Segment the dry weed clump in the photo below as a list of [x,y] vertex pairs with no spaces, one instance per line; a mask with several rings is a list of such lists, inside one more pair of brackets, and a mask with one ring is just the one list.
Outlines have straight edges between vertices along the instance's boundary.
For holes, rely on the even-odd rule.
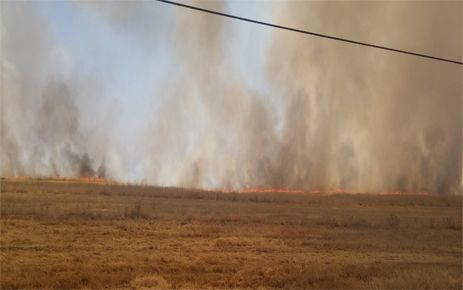
[[145,218],[149,218],[149,216],[142,208],[141,201],[139,200],[134,203],[134,204],[131,208],[125,207],[124,212],[124,218],[134,219]]
[[461,224],[459,225],[453,218],[449,217],[442,217],[443,227],[447,229],[457,230],[461,230]]
[[153,275],[149,275],[138,277],[138,276],[130,282],[130,287],[134,289],[169,289],[173,286],[162,277],[158,275],[154,274]]
[[399,217],[395,214],[389,214],[386,220],[387,227],[388,226],[392,228],[395,228],[400,226],[400,221]]

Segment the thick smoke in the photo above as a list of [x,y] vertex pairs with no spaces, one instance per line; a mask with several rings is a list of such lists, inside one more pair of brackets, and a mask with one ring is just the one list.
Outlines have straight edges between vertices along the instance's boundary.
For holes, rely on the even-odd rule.
[[[355,192],[374,192],[391,191],[451,193],[462,189],[462,70],[459,66],[270,29],[156,3],[137,1],[133,2],[76,2],[71,5],[76,12],[98,18],[130,45],[141,47],[150,63],[151,52],[161,46],[166,48],[167,65],[158,68],[161,76],[152,80],[150,112],[141,125],[128,129],[126,115],[137,118],[127,107],[116,105],[111,97],[102,98],[113,85],[109,67],[106,78],[97,77],[74,61],[71,54],[61,47],[51,31],[51,25],[32,3],[4,2],[0,27],[2,82],[0,175],[65,176],[105,176],[118,180],[166,185],[227,188],[270,187],[326,190],[340,188]],[[462,59],[462,2],[299,2],[272,3],[266,11],[264,20],[340,36],[456,59]],[[230,3],[214,1],[193,3],[213,10],[237,12]],[[130,100],[133,96],[130,91],[124,98]]]
[[[72,76],[68,70],[68,61],[65,52],[54,42],[49,25],[33,4],[25,2],[2,2],[1,17],[1,130],[0,172],[2,176],[15,176],[19,175],[40,176],[95,176],[99,172],[105,173],[103,169],[96,172],[93,162],[87,151],[96,148],[91,148],[92,144],[88,139],[88,132],[83,131],[80,121],[89,108],[78,108],[78,101],[85,101],[85,88],[76,80],[71,80]],[[97,162],[101,159],[100,154],[94,154]],[[86,80],[85,85],[91,85]]]
[[[269,178],[275,181],[274,174],[283,176],[283,184],[293,184],[297,186],[341,187],[361,191],[385,190],[447,192],[456,190],[461,177],[462,131],[462,70],[459,66],[440,63],[332,42],[300,37],[294,34],[275,32],[275,41],[269,53],[272,57],[268,66],[269,78],[280,85],[289,104],[286,116],[284,136]],[[382,36],[384,45],[398,43],[407,44],[409,49],[436,55],[444,55],[458,59],[462,59],[462,3],[455,3],[371,3],[298,3],[291,4],[282,14],[281,22],[298,27],[310,27],[312,17],[318,20],[319,26],[317,30],[340,35],[344,31],[349,38],[349,31],[361,40],[378,39],[377,34]],[[414,26],[416,35],[401,31],[405,25]],[[281,168],[278,164],[285,164],[289,159],[288,168]],[[362,10],[362,17],[352,17]],[[350,29],[344,28],[347,22]]]

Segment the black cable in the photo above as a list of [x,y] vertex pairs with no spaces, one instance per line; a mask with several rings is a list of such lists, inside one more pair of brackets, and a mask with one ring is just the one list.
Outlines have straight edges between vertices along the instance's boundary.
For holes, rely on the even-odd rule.
[[397,49],[363,42],[361,42],[349,39],[332,36],[324,34],[307,31],[275,24],[255,20],[234,15],[229,14],[206,9],[198,7],[175,2],[166,0],[156,0],[156,1],[178,6],[203,12],[244,21],[266,26],[272,27],[295,32],[329,39],[341,41],[353,44],[391,51],[430,59],[436,60],[463,65],[463,61],[454,60],[432,56],[414,52]]

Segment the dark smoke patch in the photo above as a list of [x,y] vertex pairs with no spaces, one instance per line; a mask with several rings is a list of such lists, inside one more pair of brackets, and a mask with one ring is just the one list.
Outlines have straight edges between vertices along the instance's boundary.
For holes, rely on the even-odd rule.
[[103,161],[98,168],[96,172],[97,177],[104,178],[106,178],[106,169],[105,162],[103,159]]
[[37,132],[39,137],[47,144],[51,146],[68,142],[74,143],[77,137],[78,119],[79,118],[77,109],[73,101],[71,90],[67,84],[58,81],[52,80],[48,84],[43,91],[42,95],[41,106],[37,116]]
[[91,177],[95,176],[95,172],[93,168],[93,164],[89,157],[87,153],[85,153],[80,160],[80,166],[79,176],[82,177]]
[[106,169],[104,161],[96,168],[95,163],[89,155],[88,153],[77,153],[73,151],[68,145],[65,149],[67,158],[66,159],[71,165],[73,176],[86,178],[91,177],[97,177],[106,178]]

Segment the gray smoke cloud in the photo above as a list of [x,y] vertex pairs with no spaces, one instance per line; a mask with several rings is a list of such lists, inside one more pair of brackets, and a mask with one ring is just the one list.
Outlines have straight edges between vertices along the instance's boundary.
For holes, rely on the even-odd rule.
[[[128,130],[126,116],[137,118],[128,108],[111,96],[103,97],[113,85],[111,69],[105,69],[102,77],[72,63],[71,57],[59,44],[46,17],[31,3],[3,2],[0,27],[2,82],[2,100],[0,167],[1,175],[64,176],[105,176],[116,180],[178,186],[220,188],[268,187],[327,190],[341,188],[354,192],[374,192],[391,191],[453,193],[462,189],[462,69],[457,65],[436,62],[257,26],[151,2],[72,2],[74,11],[99,19],[128,42],[141,47],[148,56],[162,44],[167,47],[169,64],[158,68],[162,81],[152,81],[147,118]],[[267,2],[264,20],[324,33],[456,59],[462,59],[462,2],[298,2]],[[218,11],[235,11],[230,3],[214,1],[192,3]],[[134,97],[130,92],[122,96],[128,100]]]
[[[2,84],[1,91],[1,156],[0,171],[2,176],[28,175],[33,176],[78,176],[97,175],[93,170],[87,151],[92,151],[96,163],[102,162],[101,148],[94,146],[95,142],[102,143],[103,133],[89,141],[90,132],[82,126],[82,122],[92,110],[84,103],[88,100],[87,91],[90,86],[95,94],[99,92],[89,79],[82,80],[82,76],[74,75],[68,68],[68,59],[60,46],[54,41],[50,25],[31,2],[2,2],[1,24],[0,28]],[[109,128],[109,124],[102,124],[102,127]]]

